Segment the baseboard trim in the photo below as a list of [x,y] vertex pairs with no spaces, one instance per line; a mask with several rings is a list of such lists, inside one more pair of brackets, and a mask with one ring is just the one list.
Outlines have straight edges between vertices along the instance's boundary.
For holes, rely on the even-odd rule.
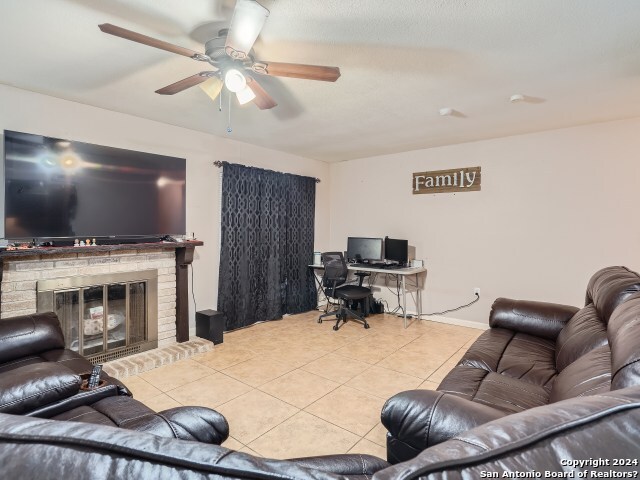
[[[435,322],[454,325],[468,327],[477,329],[481,330],[485,330],[489,329],[489,325],[478,322],[451,317],[439,316],[424,316],[423,314],[422,320],[427,320]],[[407,312],[407,314],[412,316],[413,318],[417,318],[417,312]]]

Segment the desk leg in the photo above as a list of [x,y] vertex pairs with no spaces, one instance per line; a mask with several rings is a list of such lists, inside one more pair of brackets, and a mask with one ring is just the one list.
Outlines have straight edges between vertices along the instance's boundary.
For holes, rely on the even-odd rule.
[[402,283],[403,303],[404,327],[406,329],[407,327],[407,320],[406,299],[406,280],[405,282],[406,275],[402,275],[401,277],[402,279]]
[[416,294],[417,304],[418,320],[421,320],[422,310],[422,296],[421,289],[419,283],[419,274],[415,274],[416,282]]
[[317,286],[316,291],[316,309],[320,309],[321,295],[323,295],[327,303],[325,306],[325,314],[328,310],[329,303],[328,299],[324,293],[322,285],[320,276],[317,274],[315,269],[313,269],[313,274],[315,282]]

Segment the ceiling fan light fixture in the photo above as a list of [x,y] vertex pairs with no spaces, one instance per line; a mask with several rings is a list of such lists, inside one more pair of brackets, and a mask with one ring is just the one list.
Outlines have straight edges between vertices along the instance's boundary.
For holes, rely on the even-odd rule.
[[212,100],[216,100],[223,86],[223,82],[217,77],[212,77],[207,80],[199,85],[199,86]]
[[226,43],[226,50],[228,55],[235,59],[242,59],[246,58],[253,46],[269,14],[269,10],[264,7],[254,0],[237,0]]
[[245,105],[245,104],[250,102],[256,98],[256,95],[251,88],[247,85],[244,89],[236,93],[237,98],[240,104],[241,105]]
[[225,75],[225,85],[230,92],[236,93],[240,92],[245,88],[247,84],[245,76],[237,69],[229,69]]

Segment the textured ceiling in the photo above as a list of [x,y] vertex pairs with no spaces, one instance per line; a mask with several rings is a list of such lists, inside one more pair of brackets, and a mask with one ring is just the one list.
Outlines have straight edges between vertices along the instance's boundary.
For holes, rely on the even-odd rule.
[[[640,3],[636,0],[399,0],[273,0],[261,2],[272,12],[255,47],[256,57],[265,60],[339,66],[343,75],[335,84],[287,78],[259,78],[280,106],[263,112],[252,105],[231,107],[232,133],[227,133],[228,101],[225,95],[223,112],[197,87],[173,96],[158,96],[154,90],[202,70],[202,63],[101,33],[97,25],[111,23],[202,52],[202,43],[229,22],[234,1],[215,0],[1,0],[0,5],[0,83],[184,127],[321,160],[336,161],[623,118],[640,115]],[[441,106],[456,109],[453,117],[438,116]],[[513,93],[525,94],[525,101],[511,104],[508,100]]]

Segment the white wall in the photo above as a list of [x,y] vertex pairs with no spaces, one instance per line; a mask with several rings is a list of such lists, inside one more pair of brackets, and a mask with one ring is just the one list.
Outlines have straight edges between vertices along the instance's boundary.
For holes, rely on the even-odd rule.
[[[322,182],[317,185],[315,237],[316,249],[324,249],[328,244],[329,220],[329,166],[324,163],[186,129],[14,88],[0,84],[0,130],[8,129],[110,146],[185,158],[187,159],[187,232],[195,232],[198,239],[204,241],[205,245],[197,248],[194,264],[195,278],[195,295],[198,309],[216,308],[217,300],[219,254],[218,248],[219,218],[219,169],[212,165],[214,161],[219,160],[320,178]],[[194,315],[193,301],[190,310],[192,326]]]
[[[581,305],[587,281],[598,268],[610,265],[625,265],[637,271],[640,267],[640,224],[638,212],[640,201],[640,119],[633,119],[356,160],[331,165],[331,198],[340,200],[331,204],[331,248],[346,250],[346,236],[365,236],[405,238],[416,247],[416,257],[426,259],[428,273],[422,311],[437,311],[466,303],[473,298],[473,287],[481,287],[481,301],[448,316],[486,323],[491,303],[499,296]],[[482,166],[482,188],[481,192],[412,195],[412,172]],[[388,291],[384,295],[391,305],[394,298]]]

